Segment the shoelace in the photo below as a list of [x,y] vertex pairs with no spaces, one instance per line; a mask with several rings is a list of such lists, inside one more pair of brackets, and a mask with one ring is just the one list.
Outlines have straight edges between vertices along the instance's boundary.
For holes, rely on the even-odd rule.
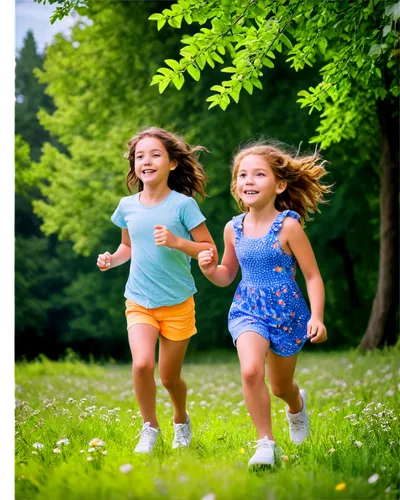
[[258,449],[257,450],[257,451],[262,448],[266,448],[273,449],[267,438],[262,438],[261,440],[253,441],[248,444],[255,443],[254,448]]
[[177,442],[181,444],[186,445],[186,441],[187,441],[189,437],[189,433],[186,424],[179,425],[179,424],[175,426],[175,438]]
[[305,422],[302,420],[298,418],[294,420],[290,419],[287,420],[289,421],[291,428],[295,431],[299,431],[305,428]]
[[139,439],[140,444],[147,445],[150,443],[151,437],[152,435],[150,429],[150,422],[146,422],[143,426],[140,432],[136,437],[136,438],[140,437],[140,441]]

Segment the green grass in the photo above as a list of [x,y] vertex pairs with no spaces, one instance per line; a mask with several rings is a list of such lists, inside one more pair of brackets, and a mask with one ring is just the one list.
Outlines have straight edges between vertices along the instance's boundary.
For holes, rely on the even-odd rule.
[[[163,440],[157,447],[153,456],[137,456],[132,453],[142,423],[132,391],[130,366],[85,364],[71,357],[63,362],[52,362],[43,358],[35,362],[17,364],[15,373],[16,391],[16,467],[15,498],[19,500],[120,499],[152,499],[161,498],[178,500],[225,499],[305,500],[314,499],[399,499],[399,463],[400,437],[398,416],[400,404],[399,348],[361,355],[355,351],[336,353],[300,353],[295,380],[307,390],[311,429],[310,438],[297,448],[289,439],[283,401],[272,397],[272,411],[275,439],[288,459],[272,471],[253,473],[248,471],[247,462],[251,455],[255,433],[242,398],[239,367],[235,352],[219,360],[209,356],[206,363],[185,363],[183,373],[189,389],[188,404],[194,436],[190,449],[172,451],[171,444],[173,436],[172,410],[167,393],[158,381],[157,406]],[[94,438],[104,439],[105,447],[89,454],[89,443]],[[133,466],[129,473],[120,472],[120,467],[127,464]],[[60,438],[69,438],[69,444],[56,446]],[[380,476],[372,485],[367,480],[376,473]],[[345,490],[336,491],[335,486],[346,482]],[[41,442],[43,449],[32,447]]]

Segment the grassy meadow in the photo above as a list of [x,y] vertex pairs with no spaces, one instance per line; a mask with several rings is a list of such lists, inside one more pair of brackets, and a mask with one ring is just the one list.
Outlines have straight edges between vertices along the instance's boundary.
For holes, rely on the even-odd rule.
[[28,363],[17,363],[15,371],[16,397],[15,420],[15,499],[20,500],[43,500],[92,499],[101,500],[142,499],[206,500],[263,499],[268,500],[399,499],[400,428],[399,423],[400,391],[399,348],[362,355],[355,351],[326,353],[317,345],[314,352],[300,353],[296,377],[298,384],[307,390],[307,402],[311,423],[311,436],[299,447],[290,442],[283,401],[272,397],[272,415],[276,442],[281,447],[284,459],[271,471],[249,472],[247,466],[256,437],[242,397],[239,367],[235,351],[230,355],[210,356],[184,364],[183,375],[188,385],[188,410],[192,419],[193,439],[190,449],[171,450],[173,436],[172,409],[167,393],[157,380],[157,410],[163,438],[152,456],[133,455],[133,451],[142,423],[131,385],[131,369],[129,365],[85,363],[69,355],[64,361],[52,362],[44,358]]

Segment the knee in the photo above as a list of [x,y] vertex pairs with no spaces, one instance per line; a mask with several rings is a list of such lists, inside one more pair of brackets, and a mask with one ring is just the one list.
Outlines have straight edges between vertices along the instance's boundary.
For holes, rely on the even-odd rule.
[[271,385],[271,391],[275,397],[282,399],[284,399],[285,395],[287,394],[288,390],[284,387],[279,386]]
[[162,385],[168,390],[174,389],[179,383],[180,381],[180,377],[172,377],[169,375],[162,375],[161,373],[160,377]]
[[245,385],[252,386],[256,385],[259,383],[264,382],[264,375],[263,370],[262,370],[257,367],[253,366],[248,366],[250,367],[246,367],[242,368],[241,372],[242,380]]
[[133,363],[133,371],[136,376],[141,377],[148,375],[152,375],[154,374],[155,366],[155,362],[148,360],[137,360],[139,361]]

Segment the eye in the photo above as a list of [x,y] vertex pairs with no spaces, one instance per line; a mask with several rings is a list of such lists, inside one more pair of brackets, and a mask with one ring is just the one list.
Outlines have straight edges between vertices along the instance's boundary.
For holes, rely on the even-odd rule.
[[142,157],[142,155],[137,155],[136,158],[138,160],[140,160]]
[[158,157],[162,156],[158,153],[154,153],[153,156]]
[[261,172],[260,172],[256,175],[259,176],[263,176],[264,178],[265,174]]
[[242,173],[238,175],[239,178],[243,178],[247,175],[244,173]]

